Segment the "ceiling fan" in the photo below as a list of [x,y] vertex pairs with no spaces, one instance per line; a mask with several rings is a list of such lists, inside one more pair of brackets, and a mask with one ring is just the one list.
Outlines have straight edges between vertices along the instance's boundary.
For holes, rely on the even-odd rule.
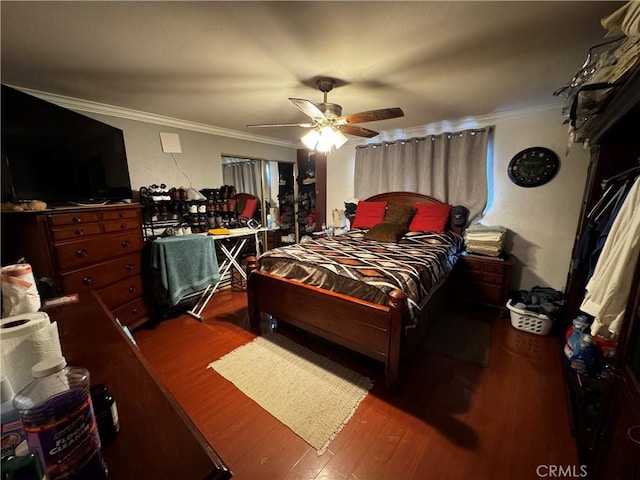
[[322,103],[315,104],[308,100],[296,98],[289,98],[297,108],[310,118],[312,122],[299,123],[253,124],[246,126],[251,127],[298,127],[312,129],[301,139],[308,148],[323,151],[329,151],[333,145],[339,149],[348,139],[344,134],[369,138],[377,136],[377,132],[354,124],[360,123],[390,119],[404,116],[402,109],[398,107],[371,110],[352,114],[342,115],[342,106],[327,102],[327,94],[336,86],[336,80],[331,78],[319,78],[316,82],[317,88],[324,93],[324,99]]

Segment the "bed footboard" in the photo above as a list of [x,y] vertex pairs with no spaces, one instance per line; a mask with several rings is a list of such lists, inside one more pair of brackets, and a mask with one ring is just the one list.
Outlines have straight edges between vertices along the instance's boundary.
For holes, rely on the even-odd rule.
[[365,301],[259,271],[255,258],[250,258],[248,266],[249,272],[247,288],[249,317],[252,328],[259,329],[261,313],[271,314],[278,319],[350,349],[385,363],[385,379],[388,387],[396,389],[399,377],[400,357],[404,315],[407,309],[406,295],[398,290],[392,291],[387,306]]

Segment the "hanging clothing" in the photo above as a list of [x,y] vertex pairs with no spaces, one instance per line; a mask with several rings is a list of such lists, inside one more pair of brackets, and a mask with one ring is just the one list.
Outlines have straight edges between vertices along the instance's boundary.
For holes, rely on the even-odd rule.
[[617,194],[612,200],[610,210],[607,214],[596,219],[600,226],[599,230],[599,234],[595,241],[595,245],[591,252],[589,259],[589,268],[586,281],[589,281],[593,274],[603,248],[615,220],[633,184],[632,180],[626,180],[622,185],[618,187]]
[[610,230],[595,268],[593,275],[587,284],[585,297],[580,309],[584,312],[594,317],[591,332],[593,336],[598,334],[608,337],[614,337],[618,334],[624,314],[634,272],[640,248],[640,201],[640,178],[636,178],[611,226]]
[[600,254],[613,222],[636,178],[640,173],[640,167],[634,167],[602,181],[603,194],[586,216],[587,223],[581,236],[571,268],[576,269],[584,269],[587,273],[585,282],[589,281],[592,276]]

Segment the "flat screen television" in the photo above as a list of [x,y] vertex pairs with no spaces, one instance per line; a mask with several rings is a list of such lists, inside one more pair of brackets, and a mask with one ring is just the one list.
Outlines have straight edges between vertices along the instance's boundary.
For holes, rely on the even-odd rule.
[[93,204],[132,200],[132,195],[123,132],[119,129],[8,86],[2,84],[1,99],[2,200],[17,202],[40,200],[51,206],[78,204]]

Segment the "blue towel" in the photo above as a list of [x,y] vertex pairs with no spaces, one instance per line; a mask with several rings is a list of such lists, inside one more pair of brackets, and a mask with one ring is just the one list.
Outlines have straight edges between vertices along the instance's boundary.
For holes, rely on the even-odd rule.
[[170,307],[177,305],[184,296],[202,290],[208,285],[215,284],[220,279],[214,241],[211,236],[191,235],[160,238],[153,241],[151,249],[151,265],[155,294],[156,298],[163,304]]

